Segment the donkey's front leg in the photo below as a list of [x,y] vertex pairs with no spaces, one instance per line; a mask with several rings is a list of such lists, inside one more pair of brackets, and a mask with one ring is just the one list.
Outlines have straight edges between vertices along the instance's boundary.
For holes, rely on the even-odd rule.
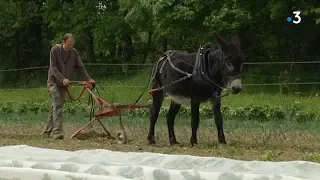
[[221,97],[215,97],[212,101],[212,109],[214,116],[214,118],[218,134],[218,136],[219,146],[227,144],[225,138],[223,127],[223,119],[221,111]]
[[197,139],[197,132],[199,124],[200,119],[199,116],[199,111],[200,103],[191,102],[191,122],[192,134],[190,140],[191,145],[194,146],[194,144],[198,144]]

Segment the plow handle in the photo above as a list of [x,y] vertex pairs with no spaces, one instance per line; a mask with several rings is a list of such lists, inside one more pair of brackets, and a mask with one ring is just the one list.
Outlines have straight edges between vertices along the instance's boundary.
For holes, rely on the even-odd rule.
[[81,85],[85,85],[89,84],[93,85],[97,84],[95,82],[83,81],[70,81],[69,84],[76,84]]
[[70,81],[69,84],[71,84],[82,85],[83,87],[83,88],[80,93],[80,95],[76,98],[73,97],[70,92],[67,86],[66,89],[68,95],[71,100],[75,101],[79,100],[79,99],[82,95],[86,89],[88,90],[91,95],[93,93],[90,91],[91,87],[94,87],[96,83],[95,82],[83,81]]
[[90,87],[90,85],[93,87],[95,87],[96,82],[84,81],[70,81],[69,84],[82,85],[86,87],[86,88]]

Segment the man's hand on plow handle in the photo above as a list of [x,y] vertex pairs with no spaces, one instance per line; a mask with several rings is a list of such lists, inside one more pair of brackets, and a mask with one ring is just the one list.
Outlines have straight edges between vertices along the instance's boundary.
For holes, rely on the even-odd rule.
[[88,80],[90,81],[70,81],[69,84],[73,84],[84,85],[88,88],[91,89],[95,87],[96,83],[96,81],[92,79]]

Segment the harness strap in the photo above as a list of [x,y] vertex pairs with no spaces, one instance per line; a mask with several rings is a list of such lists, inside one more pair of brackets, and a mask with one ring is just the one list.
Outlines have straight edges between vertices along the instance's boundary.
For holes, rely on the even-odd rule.
[[[208,74],[212,76],[210,72],[209,71],[209,66],[208,62],[205,61],[205,56],[207,52],[206,51],[212,46],[208,45],[203,45],[202,47],[201,45],[196,56],[196,60],[195,65],[193,72],[193,79],[198,83],[205,86],[216,86],[221,89],[224,89],[221,86],[212,80],[213,77],[209,78]],[[222,53],[220,58],[223,58],[223,51]],[[204,51],[205,49],[205,53]]]
[[[162,73],[163,72],[163,68],[167,60],[166,58],[164,62],[161,66],[159,72]],[[160,60],[164,59],[165,57],[164,55]]]
[[172,67],[172,68],[181,73],[188,76],[189,76],[193,75],[187,72],[183,71],[175,66],[174,65],[171,60],[171,56],[173,53],[172,51],[167,57],[167,59],[169,63]]
[[[162,73],[163,71],[164,64],[168,61],[171,67],[182,74],[187,75],[165,86],[160,87],[150,90],[149,93],[150,94],[156,91],[158,91],[167,87],[177,82],[179,82],[188,78],[191,77],[197,82],[202,85],[212,87],[212,88],[214,92],[213,97],[221,97],[221,91],[227,90],[212,80],[213,79],[213,75],[209,68],[210,68],[210,62],[206,61],[205,57],[204,57],[209,49],[213,47],[212,46],[211,44],[205,44],[205,45],[199,47],[196,57],[195,66],[194,64],[193,69],[192,74],[189,73],[181,70],[174,65],[171,60],[171,56],[175,51],[170,50],[165,52],[165,55],[160,59],[156,65],[165,58],[165,60],[161,66],[159,72]],[[220,60],[222,60],[224,55],[222,51],[221,50]],[[215,86],[220,89],[216,90]],[[137,99],[139,100],[142,95]],[[154,80],[152,78],[150,82]]]
[[168,61],[171,67],[182,74],[186,75],[187,76],[191,76],[193,75],[187,72],[183,71],[175,66],[172,62],[171,60],[171,56],[173,55],[175,51],[169,50],[165,52],[165,57],[167,57],[163,64],[162,65],[159,72],[161,73],[163,72],[163,68],[166,62]]

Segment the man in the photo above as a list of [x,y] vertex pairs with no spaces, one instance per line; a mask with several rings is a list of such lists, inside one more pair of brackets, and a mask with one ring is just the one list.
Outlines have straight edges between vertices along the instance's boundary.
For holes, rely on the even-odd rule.
[[53,139],[64,139],[62,124],[63,124],[62,114],[66,92],[66,87],[69,83],[71,79],[72,74],[76,71],[82,76],[83,80],[92,82],[93,83],[95,82],[88,74],[86,70],[78,52],[74,47],[74,43],[75,41],[73,35],[70,33],[66,33],[63,38],[63,43],[53,46],[50,52],[50,67],[48,73],[47,87],[49,88],[50,94],[52,99],[52,103],[48,119],[44,130],[43,135],[48,136],[52,135]]

